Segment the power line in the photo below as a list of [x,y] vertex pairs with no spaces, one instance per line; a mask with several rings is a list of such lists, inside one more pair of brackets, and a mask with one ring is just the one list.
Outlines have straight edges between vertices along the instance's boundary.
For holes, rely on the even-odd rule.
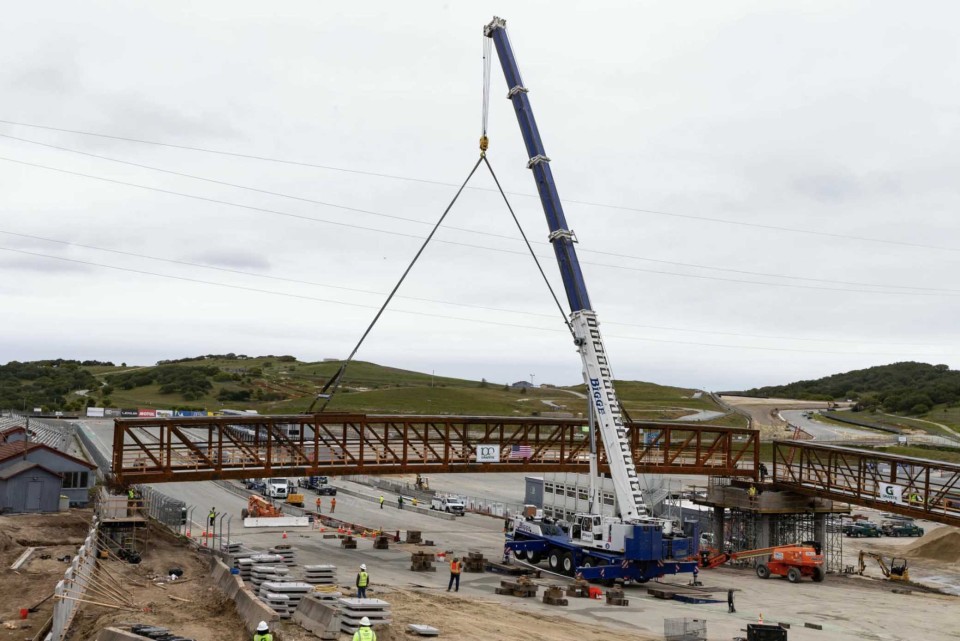
[[[366,309],[380,309],[375,306],[257,288],[160,273],[81,260],[0,246],[0,250],[30,256],[142,275],[258,293]],[[866,352],[852,351],[833,351],[721,344],[618,335],[607,335],[612,338],[656,343],[714,347],[729,349],[818,354],[874,356],[914,357],[921,355],[914,353]],[[508,327],[567,334],[565,330],[445,315],[414,311],[392,309],[391,312],[396,313],[487,325]],[[949,355],[941,352],[937,356]]]
[[[0,229],[0,234],[91,250],[148,260],[288,283],[305,285],[378,296],[384,296],[388,292],[349,287],[230,268],[210,265],[134,252],[96,246],[75,242]],[[836,339],[756,334],[641,324],[605,320],[603,324],[618,326],[679,332],[771,340],[780,340],[857,345],[879,345],[925,347],[939,347],[939,344],[921,343],[904,343],[877,341],[856,341]],[[419,297],[399,295],[396,297],[407,300],[504,313],[516,314],[542,318],[553,319],[556,315],[536,312],[502,308]]]
[[[127,137],[0,119],[0,123],[46,130],[136,143],[274,163],[398,180],[456,188],[456,184],[448,182],[326,165],[251,154],[234,152]],[[698,215],[669,212],[658,210],[632,207],[566,198],[562,202],[609,209],[698,221],[775,231],[914,248],[930,249],[953,252],[960,252],[960,248],[949,247],[871,237],[859,236],[741,221]],[[506,192],[510,195],[529,198],[538,198],[537,195],[520,192]],[[482,191],[495,191],[489,188],[473,187],[471,189]]]
[[[264,279],[380,296],[386,295],[387,292],[348,287],[254,272],[150,255],[139,252],[130,252],[29,234],[0,230],[2,234],[35,240],[143,259]],[[740,333],[723,331],[629,323],[605,320],[603,324],[647,329],[748,338],[846,344],[940,347],[936,344],[922,343],[903,343],[876,341],[855,341],[835,339]],[[399,295],[396,297],[408,300],[505,313],[515,314],[552,319],[555,315],[535,312],[478,305],[427,298]]]
[[[8,139],[66,152],[157,172],[219,185],[333,208],[422,225],[430,226],[432,222],[395,215],[273,191],[167,169],[103,155],[0,133],[0,138]],[[916,286],[881,284],[865,282],[815,278],[727,268],[649,258],[635,255],[585,248],[581,248],[581,252],[682,267],[747,275],[791,280],[863,287],[873,287],[893,289],[908,289],[939,292],[943,291],[960,293],[960,290]],[[479,230],[450,226],[446,226],[445,229],[508,240],[522,242],[521,238]],[[533,241],[532,244],[548,247],[549,243]],[[502,190],[503,194],[510,194]]]
[[[0,156],[0,161],[8,162],[59,173],[171,195],[263,213],[281,216],[342,227],[423,240],[422,236],[377,228],[334,221],[261,207],[249,205],[128,182]],[[709,280],[761,286],[780,287],[809,290],[889,295],[924,296],[960,296],[960,292],[956,294],[933,292],[895,291],[885,291],[821,287],[817,286],[783,283],[775,283],[692,274],[687,274],[611,264],[583,261],[584,264],[622,270],[702,280]],[[439,239],[435,242],[451,245],[518,255],[527,255],[523,252]],[[549,257],[539,255],[545,259]]]

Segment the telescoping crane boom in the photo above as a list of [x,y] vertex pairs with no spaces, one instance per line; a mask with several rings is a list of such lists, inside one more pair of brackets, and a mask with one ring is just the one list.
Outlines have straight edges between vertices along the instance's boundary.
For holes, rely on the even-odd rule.
[[[603,443],[620,512],[619,519],[595,513],[577,513],[571,522],[558,522],[520,515],[508,522],[505,547],[522,559],[537,563],[545,559],[552,571],[588,579],[624,579],[642,582],[665,575],[693,571],[697,564],[699,529],[696,523],[687,524],[679,531],[670,519],[653,518],[646,504],[626,431],[622,409],[614,387],[612,373],[596,314],[592,308],[574,245],[576,238],[568,226],[550,166],[530,104],[527,87],[523,83],[503,20],[495,17],[484,29],[484,35],[494,43],[506,79],[509,97],[514,107],[528,154],[528,168],[532,170],[549,227],[549,237],[557,259],[570,309],[569,323],[583,366],[583,375],[589,393],[591,422]],[[591,446],[591,483],[596,473],[596,453]],[[488,142],[484,131],[480,149],[485,150]]]
[[485,27],[484,35],[492,39],[506,79],[508,94],[515,110],[529,159],[528,167],[533,173],[550,232],[549,238],[556,256],[570,309],[570,322],[576,346],[582,358],[584,376],[596,425],[605,449],[619,507],[624,521],[638,521],[649,515],[627,437],[621,407],[614,386],[608,357],[601,335],[596,313],[592,308],[574,245],[576,238],[568,226],[551,169],[532,110],[527,89],[522,80],[506,29],[506,21],[496,17]]

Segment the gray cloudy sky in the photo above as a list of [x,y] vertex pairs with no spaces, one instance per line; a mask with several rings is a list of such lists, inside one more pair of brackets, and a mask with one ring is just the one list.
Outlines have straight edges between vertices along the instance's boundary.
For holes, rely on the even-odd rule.
[[[877,2],[594,2],[437,2],[405,3],[119,2],[20,2],[0,25],[0,119],[322,165],[330,169],[262,161],[0,123],[0,300],[4,308],[0,361],[72,356],[141,363],[201,353],[294,354],[304,359],[345,357],[455,191],[452,186],[373,176],[367,172],[458,184],[476,159],[480,122],[482,25],[503,11],[547,149],[618,377],[716,389],[772,384],[905,359],[960,365],[958,318],[960,100],[956,4]],[[488,177],[479,174],[442,229],[357,357],[444,375],[570,384],[579,381],[579,361],[554,306]],[[562,291],[502,73],[493,68],[490,158],[522,219],[556,287]],[[15,140],[8,136],[302,199],[265,194]],[[88,176],[149,186],[150,191]]]

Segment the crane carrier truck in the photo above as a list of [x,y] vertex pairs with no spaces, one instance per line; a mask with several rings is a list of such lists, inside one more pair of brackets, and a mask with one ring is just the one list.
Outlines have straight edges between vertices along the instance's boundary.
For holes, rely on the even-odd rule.
[[[517,515],[507,526],[506,548],[534,563],[546,559],[552,570],[589,579],[626,579],[640,582],[668,574],[692,572],[697,563],[699,529],[695,522],[681,526],[673,521],[652,516],[644,501],[643,489],[635,466],[622,410],[613,383],[613,378],[596,314],[592,308],[574,245],[576,238],[568,227],[550,166],[531,107],[527,88],[523,83],[507,32],[505,20],[495,17],[483,30],[495,48],[508,86],[508,96],[514,107],[528,155],[528,168],[532,170],[550,232],[548,236],[557,259],[570,309],[569,324],[576,348],[581,357],[591,414],[591,480],[598,475],[595,435],[601,436],[620,512],[619,519],[592,513],[577,514],[572,524]],[[485,135],[481,140],[481,150],[486,149],[487,141]],[[591,491],[591,502],[595,500],[595,491]]]

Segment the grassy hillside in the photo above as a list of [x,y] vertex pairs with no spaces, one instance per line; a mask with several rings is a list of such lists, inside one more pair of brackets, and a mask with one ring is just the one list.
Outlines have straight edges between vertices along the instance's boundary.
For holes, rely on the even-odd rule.
[[[321,387],[338,371],[341,361],[303,363],[291,356],[252,357],[229,354],[165,361],[152,366],[105,366],[98,364],[81,368],[97,379],[83,402],[107,407],[175,409],[254,409],[262,413],[293,413],[305,411]],[[341,388],[327,410],[384,413],[530,416],[553,412],[569,412],[576,416],[585,411],[584,385],[567,388],[531,388],[524,391],[509,388],[502,382],[477,381],[443,377],[364,362],[354,362],[349,367]],[[619,381],[617,388],[629,413],[639,419],[674,419],[698,411],[719,409],[708,397],[694,398],[697,391],[632,381]],[[742,425],[742,419],[725,417],[718,422]]]

